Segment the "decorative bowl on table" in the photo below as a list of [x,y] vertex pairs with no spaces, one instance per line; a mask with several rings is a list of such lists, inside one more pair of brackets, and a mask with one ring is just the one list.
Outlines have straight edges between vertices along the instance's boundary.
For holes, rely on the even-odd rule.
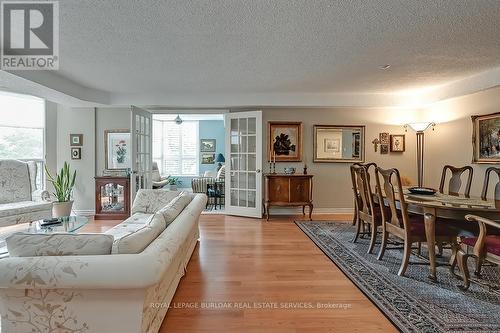
[[294,167],[285,167],[284,170],[285,174],[290,175],[295,174],[296,170]]
[[417,187],[412,187],[408,188],[409,192],[413,194],[422,195],[433,195],[437,192],[435,189],[426,187],[421,187],[415,186]]

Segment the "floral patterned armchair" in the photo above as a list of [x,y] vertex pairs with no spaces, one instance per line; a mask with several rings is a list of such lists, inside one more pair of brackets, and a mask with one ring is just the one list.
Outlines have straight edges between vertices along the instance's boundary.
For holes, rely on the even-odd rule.
[[37,165],[34,161],[24,162],[16,160],[0,160],[0,227],[47,218],[52,217],[52,204],[49,200],[50,196],[48,192],[36,188]]

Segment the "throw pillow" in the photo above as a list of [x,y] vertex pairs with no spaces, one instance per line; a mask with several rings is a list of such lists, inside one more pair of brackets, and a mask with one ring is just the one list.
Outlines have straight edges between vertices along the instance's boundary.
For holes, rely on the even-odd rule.
[[183,193],[175,198],[164,207],[159,210],[158,213],[162,214],[165,220],[167,228],[192,200],[192,196],[186,193]]
[[113,243],[112,254],[129,254],[140,253],[166,228],[165,220],[161,214],[154,214],[151,218],[150,222],[135,230],[133,229],[125,235],[120,235],[120,238],[116,239]]

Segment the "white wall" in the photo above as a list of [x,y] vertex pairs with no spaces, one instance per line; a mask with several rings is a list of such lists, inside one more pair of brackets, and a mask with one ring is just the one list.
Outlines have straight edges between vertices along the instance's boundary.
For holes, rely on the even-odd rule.
[[[73,209],[81,214],[92,214],[95,208],[94,197],[95,155],[95,108],[73,108],[57,105],[57,170],[61,169],[65,161],[69,162],[72,169],[77,171],[76,183],[74,190],[74,204]],[[82,156],[81,160],[72,160],[71,157],[70,141],[69,134],[83,134]]]
[[365,125],[365,160],[376,162],[379,166],[388,168],[393,167],[400,169],[402,175],[416,181],[415,144],[415,136],[411,132],[406,133],[406,153],[392,153],[385,155],[380,155],[380,148],[376,154],[371,143],[374,138],[378,138],[380,132],[388,132],[392,134],[405,134],[403,126],[399,125],[390,125],[396,111],[384,109],[322,108],[293,108],[287,109],[263,108],[263,129],[264,133],[263,144],[263,172],[269,172],[269,166],[267,162],[267,121],[302,121],[304,130],[303,163],[283,162],[276,164],[277,172],[282,172],[285,166],[295,167],[301,173],[305,161],[308,167],[308,173],[314,175],[313,182],[313,200],[316,208],[348,208],[353,206],[352,189],[350,175],[350,163],[313,163],[313,125]]
[[[451,99],[436,103],[429,107],[426,111],[426,117],[431,120],[435,119],[438,123],[434,131],[426,131],[425,136],[425,181],[427,185],[437,187],[439,184],[442,167],[447,164],[457,166],[472,165],[474,169],[473,185],[471,191],[471,195],[479,196],[481,192],[485,169],[491,165],[471,163],[473,154],[472,141],[472,126],[471,115],[479,115],[500,112],[500,87],[495,88],[469,95]],[[491,183],[499,181],[492,176]],[[490,185],[490,198],[492,186]]]

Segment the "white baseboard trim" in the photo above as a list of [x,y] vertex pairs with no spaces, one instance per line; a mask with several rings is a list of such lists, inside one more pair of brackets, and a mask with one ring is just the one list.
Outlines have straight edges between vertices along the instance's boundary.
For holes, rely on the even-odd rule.
[[[293,215],[302,214],[302,207],[295,208],[287,207],[270,207],[270,215]],[[313,214],[353,214],[353,208],[313,208]],[[308,208],[306,208],[306,214],[308,214]]]
[[95,215],[95,210],[73,210],[73,212],[75,215],[82,216],[91,216]]

